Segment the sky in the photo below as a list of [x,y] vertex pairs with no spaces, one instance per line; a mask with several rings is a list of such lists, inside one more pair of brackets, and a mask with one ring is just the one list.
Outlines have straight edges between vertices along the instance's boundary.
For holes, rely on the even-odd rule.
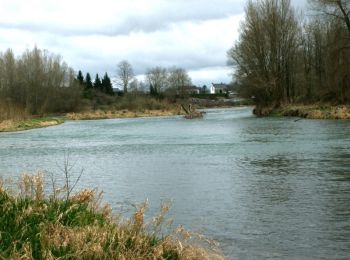
[[[244,20],[244,7],[247,0],[98,0],[0,0],[0,52],[10,48],[18,55],[27,49],[31,49],[36,45],[41,49],[46,49],[52,53],[60,54],[70,67],[77,71],[90,72],[93,78],[96,73],[102,75],[105,71],[113,78],[117,73],[117,64],[122,60],[127,60],[133,66],[134,72],[141,80],[147,70],[156,66],[169,67],[177,66],[187,70],[195,85],[208,85],[213,82],[220,82],[229,83],[232,77],[233,69],[227,66],[227,52],[238,38],[240,22]],[[292,0],[294,5],[302,8],[305,4],[306,0]]]

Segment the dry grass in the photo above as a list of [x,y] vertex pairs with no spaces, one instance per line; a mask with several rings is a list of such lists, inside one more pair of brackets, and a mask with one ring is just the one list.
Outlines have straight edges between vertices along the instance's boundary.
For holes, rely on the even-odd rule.
[[23,120],[29,117],[27,113],[23,107],[15,104],[10,101],[2,100],[0,98],[0,124],[2,121],[13,120]]
[[162,228],[165,222],[165,216],[169,209],[169,205],[163,205],[158,215],[149,223],[145,223],[145,214],[147,207],[147,203],[140,204],[131,218],[125,219],[113,215],[109,206],[101,204],[101,194],[94,190],[86,189],[71,195],[67,200],[65,194],[68,190],[63,187],[55,190],[50,197],[44,197],[43,174],[33,175],[23,175],[19,183],[19,193],[12,196],[0,181],[0,259],[148,259],[224,259],[217,249],[216,245],[202,236],[191,233],[180,227],[167,234],[162,233]]
[[64,122],[64,119],[61,117],[43,117],[41,118],[34,118],[22,120],[7,120],[0,122],[0,132],[8,132],[21,131],[35,128],[39,128],[52,126],[60,124]]
[[105,110],[90,111],[78,113],[68,113],[66,116],[67,119],[74,120],[88,120],[103,119],[126,118],[146,117],[165,116],[180,115],[182,110],[178,109],[174,108],[175,109],[153,110],[130,111],[128,110],[111,110],[103,111]]
[[313,105],[286,105],[272,111],[272,115],[285,116],[294,116],[312,119],[337,119],[350,120],[350,106],[342,105],[336,106],[321,104],[315,104]]

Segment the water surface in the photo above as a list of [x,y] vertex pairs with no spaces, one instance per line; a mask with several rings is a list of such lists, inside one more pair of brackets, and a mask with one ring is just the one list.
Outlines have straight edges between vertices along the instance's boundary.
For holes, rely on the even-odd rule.
[[347,259],[350,254],[350,121],[306,120],[297,121],[293,118],[257,118],[252,116],[250,108],[210,109],[203,120],[186,120],[180,117],[145,118],[90,121],[69,121],[59,126],[16,133],[0,134],[0,174],[3,178],[18,176],[25,171],[47,170],[61,177],[59,168],[63,166],[64,154],[69,151],[75,172],[85,169],[79,186],[100,187],[105,193],[105,199],[115,208],[149,199],[150,206],[149,215],[154,214],[162,200],[171,200],[173,205],[169,215],[189,229],[201,232],[219,241],[224,252],[231,259]]

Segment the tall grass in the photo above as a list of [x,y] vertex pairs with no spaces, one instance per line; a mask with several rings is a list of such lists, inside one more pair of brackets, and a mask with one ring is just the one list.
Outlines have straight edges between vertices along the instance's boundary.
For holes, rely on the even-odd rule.
[[152,222],[145,223],[146,203],[141,204],[136,210],[131,218],[125,219],[112,213],[111,208],[106,204],[101,204],[101,194],[94,189],[86,189],[67,195],[69,189],[66,185],[60,188],[53,187],[53,194],[45,197],[43,175],[37,175],[23,175],[19,182],[19,192],[15,193],[0,182],[0,259],[221,259],[225,258],[210,246],[210,242],[199,236],[195,236],[180,227],[166,234],[162,230],[165,220],[165,215],[169,209],[168,205],[163,205],[160,210],[159,215],[153,218]]
[[0,99],[0,122],[7,120],[22,120],[27,118],[28,116],[27,112],[26,111],[22,106],[14,104],[13,102],[5,100]]

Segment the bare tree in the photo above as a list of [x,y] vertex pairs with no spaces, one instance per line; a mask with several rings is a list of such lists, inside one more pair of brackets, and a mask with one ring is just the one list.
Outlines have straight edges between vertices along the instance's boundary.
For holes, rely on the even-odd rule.
[[336,19],[342,22],[346,27],[348,31],[349,36],[350,38],[350,1],[348,0],[309,0],[313,9],[321,13],[334,19]]
[[160,67],[154,67],[156,68],[149,69],[146,74],[146,79],[149,84],[155,91],[155,92],[159,94],[160,93],[165,89],[167,88],[168,84],[168,74],[167,69]]
[[171,88],[175,88],[181,96],[185,96],[186,94],[186,88],[192,85],[192,81],[186,70],[182,68],[174,67],[170,69],[169,70],[169,75],[168,82],[169,80],[169,85]]
[[35,47],[31,50],[25,51],[19,58],[15,58],[12,50],[7,50],[4,54],[0,55],[0,99],[4,100],[14,107],[20,107],[25,110],[28,114],[37,114],[42,115],[48,112],[66,112],[75,110],[79,103],[80,97],[80,89],[76,83],[73,70],[67,66],[60,56],[51,54],[47,51]]
[[350,101],[350,1],[346,0],[309,0],[313,11],[321,15],[319,15],[311,21],[311,24],[317,24],[311,32],[311,35],[314,35],[312,45],[314,47],[313,60],[314,70],[320,86],[323,86],[319,91],[321,99],[335,101],[342,103]]
[[295,72],[298,47],[299,26],[293,10],[290,5],[290,0],[250,0],[247,5],[245,22],[241,26],[241,33],[239,41],[236,44],[228,53],[229,58],[231,62],[236,68],[235,76],[244,88],[244,94],[249,97],[254,96],[256,102],[261,104],[268,103],[275,103],[277,106],[283,102],[291,102],[295,97]]
[[118,84],[123,87],[124,93],[127,93],[129,84],[133,78],[134,76],[133,70],[131,65],[128,61],[124,60],[118,64],[118,75],[117,73],[118,80]]

